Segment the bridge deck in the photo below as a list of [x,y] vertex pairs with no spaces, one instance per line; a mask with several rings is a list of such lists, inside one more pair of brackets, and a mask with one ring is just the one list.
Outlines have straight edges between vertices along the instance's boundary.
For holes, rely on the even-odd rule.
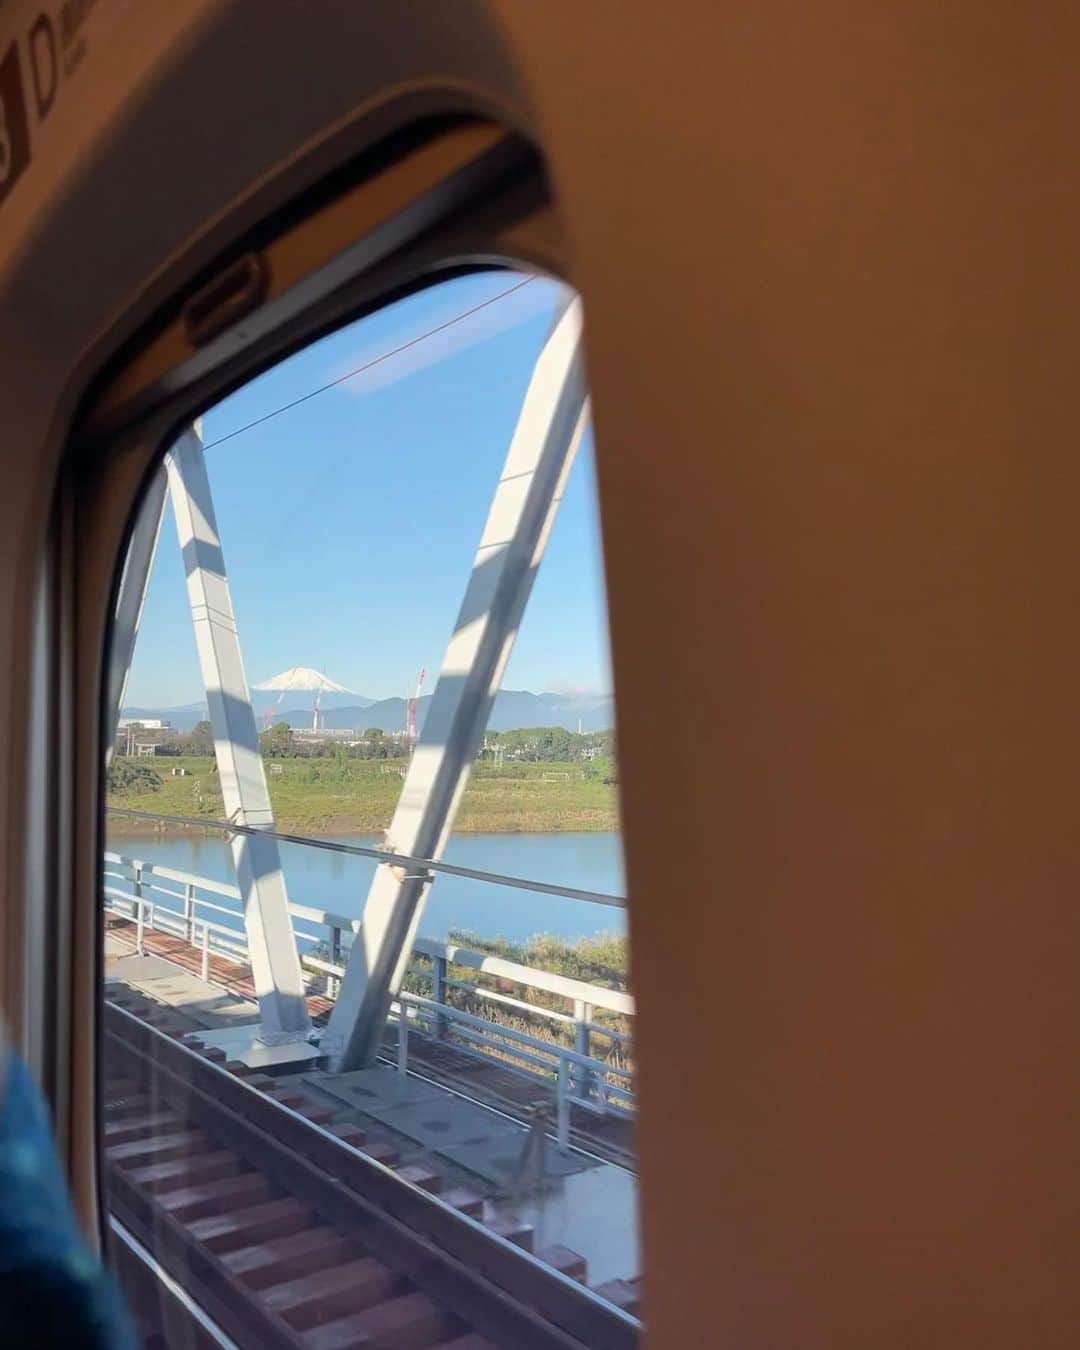
[[[409,1034],[409,1067],[522,1120],[539,1104],[545,1104],[554,1120],[555,1088],[541,1077],[525,1077],[508,1069],[495,1058],[463,1052],[450,1041],[439,1041],[421,1034]],[[633,1121],[619,1115],[599,1116],[573,1105],[570,1112],[571,1141],[625,1167],[634,1159]],[[202,974],[202,950],[178,937],[147,927],[144,931],[143,950],[165,958],[194,975]],[[254,1005],[256,994],[249,966],[212,953],[208,961],[210,983]],[[324,1025],[334,1004],[319,987],[320,982],[309,981],[308,1008],[314,1024]],[[135,923],[110,916],[106,924],[109,935],[135,949]],[[396,1054],[397,1033],[395,1026],[388,1024],[383,1043],[387,1057]],[[258,1020],[254,1008],[250,1020]]]
[[[518,1162],[524,1154],[529,1108],[546,1099],[553,1119],[554,1093],[539,1076],[534,1082],[421,1034],[410,1034],[407,1087],[395,1069],[385,1066],[355,1074],[333,1075],[301,1068],[270,1070],[283,1091],[298,1087],[332,1114],[335,1125],[354,1125],[362,1131],[375,1156],[432,1177],[443,1192],[477,1195],[491,1220],[511,1232],[528,1230],[537,1249],[553,1245],[577,1251],[588,1260],[591,1282],[633,1279],[638,1270],[635,1234],[636,1178],[619,1163],[632,1144],[629,1122],[573,1109],[571,1141],[589,1154],[560,1155],[549,1139],[538,1163],[540,1182],[523,1183]],[[110,918],[106,938],[106,978],[112,987],[124,983],[168,1012],[171,1021],[189,1032],[252,1024],[259,1015],[249,968],[226,958],[210,956],[208,981],[201,980],[202,952],[176,936],[145,928],[142,955],[135,953],[135,924]],[[307,999],[314,1022],[324,1022],[332,1003],[315,990]],[[396,1027],[390,1025],[385,1040],[386,1059],[395,1059]]]

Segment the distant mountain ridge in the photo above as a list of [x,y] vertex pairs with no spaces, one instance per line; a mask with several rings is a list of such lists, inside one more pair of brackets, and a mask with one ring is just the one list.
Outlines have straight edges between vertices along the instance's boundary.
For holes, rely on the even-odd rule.
[[[577,695],[506,690],[498,692],[488,724],[488,730],[505,731],[530,727],[562,727],[570,731],[592,732],[614,728],[614,703],[611,695]],[[321,699],[321,724],[329,729],[364,729],[376,727],[388,734],[405,730],[405,698],[371,700],[357,695],[324,693]],[[171,708],[125,707],[121,715],[127,718],[163,719],[179,732],[189,732],[197,722],[209,716],[206,701]],[[265,692],[255,694],[254,707],[260,726],[269,711],[274,722],[282,721],[295,728],[311,728],[313,704],[305,694],[304,706],[286,706],[295,696],[287,694],[279,710]],[[426,695],[418,701],[417,724],[422,731],[432,696]]]
[[[498,693],[488,723],[488,730],[503,731],[529,727],[561,727],[575,732],[580,722],[582,732],[606,731],[614,726],[614,705],[611,696],[582,696],[547,693],[539,695],[526,691],[503,690]],[[356,705],[329,710],[324,707],[321,723],[328,728],[361,730],[375,726],[387,733],[403,731],[405,724],[405,699],[389,698],[364,706]],[[275,715],[275,721],[286,721],[291,727],[311,727],[311,709],[289,709]],[[417,713],[418,728],[422,731],[431,701],[431,695],[420,698]]]

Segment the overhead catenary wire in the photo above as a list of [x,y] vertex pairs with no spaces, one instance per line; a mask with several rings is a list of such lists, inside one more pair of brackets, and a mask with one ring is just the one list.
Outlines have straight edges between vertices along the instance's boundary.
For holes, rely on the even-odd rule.
[[[256,418],[226,434],[204,444],[204,452],[227,442],[283,414],[352,379],[435,336],[519,291],[535,280],[536,276],[529,276],[442,322],[307,393]],[[289,509],[283,535],[268,538],[262,551],[263,557],[272,551],[280,554],[285,546],[301,528],[318,486],[318,480],[313,480],[309,485],[300,503],[292,503]]]
[[204,451],[214,448],[231,440],[278,416],[283,414],[412,348],[524,288],[537,278],[530,276],[419,334],[405,342],[373,358],[352,370],[265,414],[204,445]]

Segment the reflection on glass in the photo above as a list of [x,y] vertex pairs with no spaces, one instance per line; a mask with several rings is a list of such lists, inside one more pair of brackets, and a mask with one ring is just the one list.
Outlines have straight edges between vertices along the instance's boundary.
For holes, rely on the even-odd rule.
[[[178,500],[174,474],[165,497],[160,543],[145,567],[144,603],[107,766],[107,1137],[123,1142],[105,1156],[112,1208],[152,1243],[156,1207],[173,1207],[193,1233],[248,1271],[295,1329],[326,1331],[326,1345],[363,1331],[362,1320],[409,1293],[392,1274],[363,1293],[355,1262],[369,1259],[360,1233],[342,1237],[279,1174],[267,1177],[225,1141],[218,1118],[188,1119],[177,1101],[157,1100],[186,1033],[203,1058],[185,1061],[200,1082],[208,1055],[551,1266],[598,1289],[611,1309],[635,1312],[638,1275],[632,1005],[618,811],[617,753],[590,433],[567,358],[556,396],[538,379],[577,306],[553,281],[497,272],[458,278],[405,299],[312,345],[209,410],[195,449],[205,467],[207,510]],[[486,722],[467,744],[435,732],[452,693],[486,657],[468,638],[477,623],[500,623],[496,601],[477,589],[476,576],[523,587],[524,614],[497,637],[512,653]],[[440,858],[436,832],[408,834],[407,814],[430,809],[441,772],[458,773],[466,783]],[[406,897],[419,902],[416,943],[405,955],[399,989],[387,970],[386,1003],[371,1021],[395,926],[382,918]],[[265,983],[294,962],[312,1031],[275,1028]],[[469,1329],[458,1312],[414,1303],[400,1316],[430,1316],[417,1345]],[[544,417],[566,442],[566,481],[543,478],[556,434],[535,431]],[[531,588],[506,560],[524,546],[533,562],[543,554]],[[390,866],[382,852],[430,836],[431,847]],[[536,493],[551,532],[517,505],[515,494]],[[194,565],[184,528],[214,524]],[[350,1028],[375,1027],[370,1054],[357,1052]],[[134,1022],[175,1034],[141,1042]],[[234,1090],[214,1066],[226,1106]]]

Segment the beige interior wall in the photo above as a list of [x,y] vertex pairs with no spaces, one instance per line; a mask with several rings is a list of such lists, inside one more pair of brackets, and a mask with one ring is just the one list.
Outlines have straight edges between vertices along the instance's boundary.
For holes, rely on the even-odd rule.
[[1078,96],[1075,12],[1063,6],[764,4],[734,9],[692,6],[709,37],[669,6],[634,6],[601,40],[554,41],[533,10],[532,54],[544,112],[585,298],[612,609],[639,1022],[648,1317],[654,1346],[809,1347],[1074,1346],[1080,1322],[1076,1257],[1080,931],[1078,831],[1080,502]]

